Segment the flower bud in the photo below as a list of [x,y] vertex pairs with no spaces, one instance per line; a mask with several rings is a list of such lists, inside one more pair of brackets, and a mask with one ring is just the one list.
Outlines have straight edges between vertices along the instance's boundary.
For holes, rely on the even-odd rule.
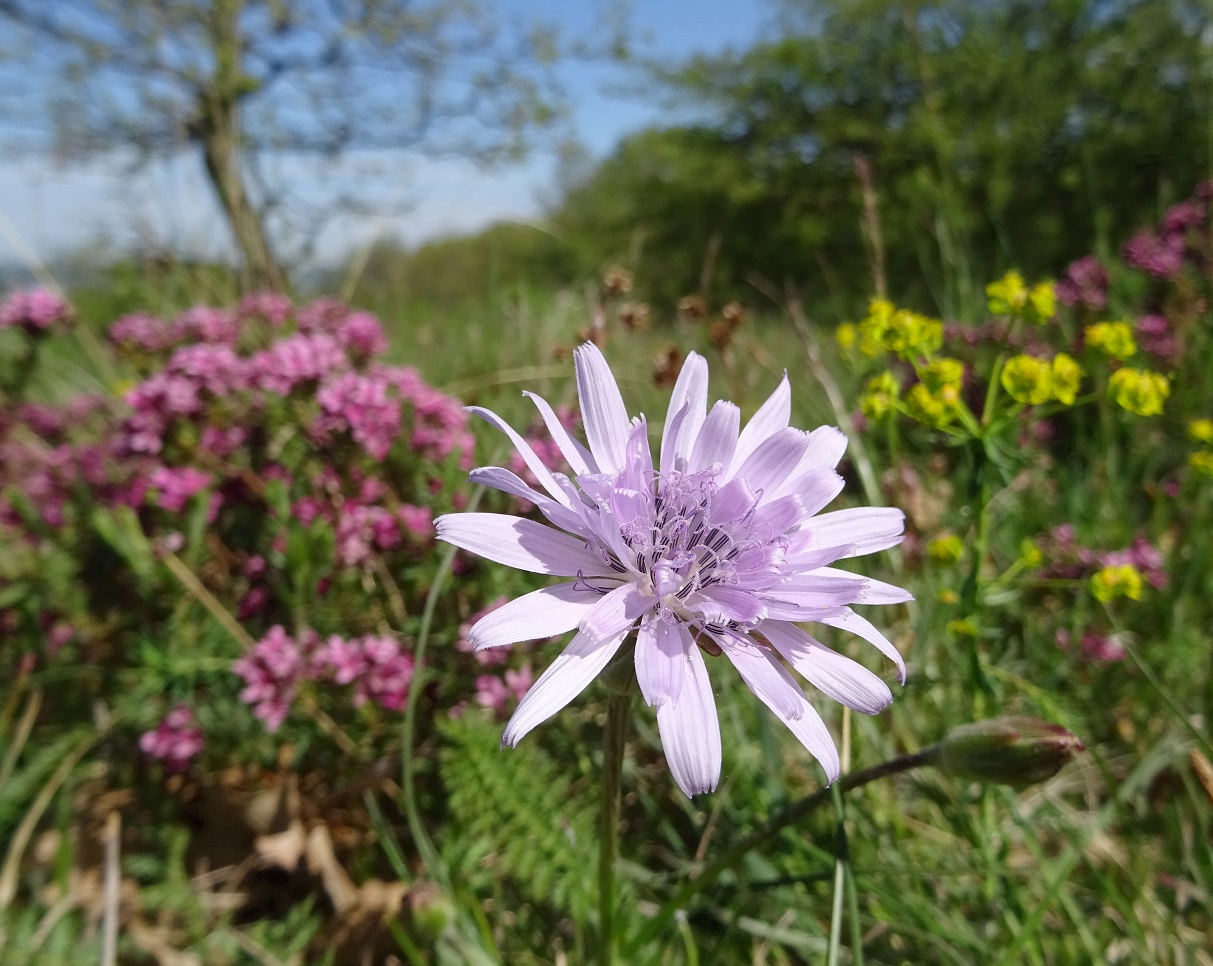
[[456,908],[450,897],[434,883],[425,880],[415,883],[409,891],[406,900],[412,923],[418,934],[430,940],[435,940],[445,933],[454,923],[456,918]]
[[1083,749],[1082,741],[1060,726],[1029,717],[1009,716],[961,725],[953,730],[939,743],[936,766],[946,773],[957,778],[1024,788],[1052,777]]

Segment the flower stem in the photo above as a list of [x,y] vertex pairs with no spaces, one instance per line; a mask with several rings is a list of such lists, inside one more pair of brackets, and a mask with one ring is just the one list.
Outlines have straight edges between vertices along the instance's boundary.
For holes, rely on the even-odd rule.
[[[684,883],[628,945],[625,960],[631,962],[638,951],[662,932],[680,909],[685,908],[688,902],[714,882],[723,872],[736,867],[745,855],[770,843],[785,829],[833,799],[833,787],[827,787],[788,805],[757,830],[733,846],[702,869],[698,875]],[[885,777],[930,764],[936,760],[939,747],[933,745],[919,752],[900,756],[840,778],[834,785],[840,794]]]
[[620,693],[611,693],[608,701],[604,743],[600,840],[599,879],[599,916],[600,930],[598,960],[600,966],[611,966],[614,962],[614,928],[615,906],[614,874],[618,848],[618,831],[621,791],[621,781],[626,739],[626,732],[631,696],[627,691]]

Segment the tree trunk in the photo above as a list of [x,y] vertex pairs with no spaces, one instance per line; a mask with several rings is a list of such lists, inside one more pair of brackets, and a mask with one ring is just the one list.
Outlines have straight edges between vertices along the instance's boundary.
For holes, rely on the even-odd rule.
[[261,217],[249,198],[240,162],[239,110],[241,97],[248,92],[248,80],[243,74],[241,60],[240,16],[245,0],[214,0],[209,12],[209,30],[215,61],[214,71],[207,88],[201,91],[191,135],[201,145],[207,172],[226,215],[234,237],[243,255],[246,281],[253,288],[285,293],[287,287],[285,275],[273,252]]
[[237,106],[232,104],[223,112],[210,111],[207,123],[199,133],[206,169],[227,218],[235,240],[243,256],[245,271],[251,288],[285,292],[287,287],[285,275],[271,247],[262,219],[249,198],[240,164],[236,118]]

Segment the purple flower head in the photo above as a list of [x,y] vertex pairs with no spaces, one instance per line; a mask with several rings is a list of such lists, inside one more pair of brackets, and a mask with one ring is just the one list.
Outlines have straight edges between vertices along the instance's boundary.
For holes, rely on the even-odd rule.
[[1138,268],[1160,278],[1173,278],[1182,270],[1186,245],[1182,235],[1172,233],[1161,236],[1149,231],[1142,231],[1135,235],[1123,246],[1122,253],[1125,260],[1130,266]]
[[59,296],[45,289],[38,289],[30,291],[15,291],[0,306],[0,329],[9,328],[21,328],[31,334],[41,333],[70,318],[72,311],[67,302]]
[[1087,256],[1072,263],[1067,269],[1065,274],[1055,285],[1057,299],[1067,306],[1083,305],[1090,309],[1099,310],[1106,307],[1109,278],[1107,271],[1095,256]]
[[283,326],[289,318],[292,310],[292,303],[289,297],[271,292],[257,292],[244,296],[237,308],[237,316],[242,319],[251,319],[260,318],[275,328]]
[[268,349],[258,353],[249,361],[259,387],[270,392],[285,395],[298,385],[319,380],[335,372],[343,371],[349,368],[349,360],[342,346],[333,336],[326,334],[297,334],[277,342]]
[[405,504],[400,506],[397,512],[397,516],[406,531],[423,540],[428,541],[433,537],[435,532],[432,511],[430,507]]
[[1195,202],[1188,200],[1172,206],[1165,214],[1160,224],[1161,231],[1165,234],[1174,234],[1185,235],[1189,232],[1202,226],[1206,220],[1206,211]]
[[179,341],[184,341],[227,344],[235,344],[239,337],[239,327],[235,314],[228,310],[202,306],[196,306],[181,313],[174,322]]
[[379,322],[374,315],[366,312],[352,312],[341,321],[336,331],[337,339],[356,357],[368,359],[386,352],[388,345],[388,341]]
[[314,674],[312,655],[316,648],[315,635],[309,632],[298,642],[287,634],[281,625],[275,625],[254,647],[251,652],[234,662],[232,671],[244,678],[246,685],[239,694],[242,701],[255,705],[254,713],[271,733],[276,731],[286,718],[301,681]]
[[123,316],[116,320],[110,328],[108,334],[111,342],[119,346],[131,346],[150,353],[163,351],[174,345],[179,336],[178,330],[161,318],[142,313],[136,313]]
[[343,565],[349,567],[357,566],[367,561],[376,550],[391,550],[400,544],[401,536],[397,518],[384,507],[347,504],[342,508],[336,527],[336,545],[338,558]]
[[213,478],[212,474],[189,467],[174,468],[160,467],[152,472],[148,481],[151,488],[158,491],[158,504],[171,512],[181,512],[193,496],[210,486]]
[[181,347],[174,352],[165,365],[165,373],[176,373],[192,379],[199,387],[217,397],[246,387],[249,380],[249,363],[237,355],[229,346],[221,344],[198,343]]
[[[1123,645],[1115,635],[1110,637],[1088,629],[1081,635],[1080,648],[1083,657],[1097,662],[1106,663],[1122,660],[1127,655]],[[1070,633],[1064,629],[1059,629],[1056,633],[1056,641],[1059,647],[1064,650],[1068,649],[1072,641]]]
[[350,309],[342,300],[325,296],[317,299],[297,312],[298,329],[304,333],[320,332],[334,332],[350,313]]
[[1155,356],[1164,362],[1175,362],[1179,355],[1179,343],[1166,316],[1153,314],[1144,316],[1137,320],[1135,331],[1136,341],[1142,350]]
[[383,460],[401,430],[401,403],[394,393],[389,393],[390,384],[379,377],[347,373],[328,382],[321,388],[316,397],[322,412],[314,428],[318,434],[325,435],[334,431],[348,430],[356,441],[376,460]]
[[815,640],[796,625],[812,621],[858,633],[895,662],[904,677],[904,663],[891,643],[850,605],[902,603],[913,598],[903,589],[828,566],[836,561],[892,547],[902,540],[905,516],[896,509],[862,508],[819,513],[844,487],[836,471],[847,437],[830,426],[807,432],[789,427],[791,396],[787,376],[742,430],[738,406],[722,400],[707,410],[707,363],[690,353],[674,387],[656,464],[652,459],[645,418],[630,420],[614,378],[598,348],[588,342],[575,352],[576,381],[589,448],[572,438],[545,400],[531,396],[575,475],[549,471],[526,441],[493,412],[471,409],[508,435],[543,488],[532,488],[504,467],[476,468],[470,479],[532,502],[552,525],[493,512],[445,515],[436,521],[439,539],[502,564],[569,580],[523,596],[485,616],[470,630],[470,642],[480,650],[577,630],[573,639],[522,699],[506,727],[503,742],[511,745],[568,704],[606,667],[627,638],[635,634],[634,663],[641,694],[656,710],[658,730],[674,779],[688,796],[716,788],[722,765],[719,722],[704,654],[725,656],[749,687],[821,762],[830,781],[839,773],[839,758],[828,730],[783,661],[830,697],[862,713],[877,713],[892,700],[890,689],[880,677]]
[[406,702],[414,667],[413,656],[401,652],[399,643],[394,638],[367,636],[361,642],[365,670],[357,682],[354,700],[355,706],[361,706],[371,699],[387,710],[399,710]]
[[148,756],[162,761],[168,771],[177,772],[184,770],[190,762],[204,747],[204,736],[190,709],[185,704],[180,704],[167,715],[154,730],[144,733],[139,740],[140,749]]

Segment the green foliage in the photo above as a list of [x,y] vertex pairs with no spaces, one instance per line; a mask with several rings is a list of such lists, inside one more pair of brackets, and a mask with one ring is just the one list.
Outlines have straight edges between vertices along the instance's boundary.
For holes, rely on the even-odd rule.
[[531,743],[507,751],[500,748],[500,726],[471,712],[441,727],[446,742],[441,753],[440,775],[447,789],[450,818],[441,848],[454,873],[474,887],[500,886],[507,881],[523,897],[583,919],[594,902],[597,837],[595,831],[596,797],[584,787],[574,791],[570,770]]
[[[908,4],[884,0],[784,3],[783,35],[746,51],[704,57],[657,71],[674,104],[694,119],[691,125],[643,132],[625,141],[589,180],[571,192],[557,220],[591,260],[628,260],[645,292],[667,299],[698,289],[708,247],[719,238],[713,277],[723,298],[749,293],[746,273],[757,272],[781,287],[785,279],[796,282],[839,318],[858,311],[863,278],[874,286],[873,264],[910,303],[950,314],[977,309],[981,280],[1009,262],[1034,275],[1052,273],[1087,249],[1093,236],[1101,253],[1208,173],[1206,122],[1209,109],[1201,34],[1208,8],[1185,0],[1063,0],[1051,4],[1028,0],[945,0]],[[873,223],[865,223],[864,186],[855,163],[869,167],[882,245],[877,255]]]

